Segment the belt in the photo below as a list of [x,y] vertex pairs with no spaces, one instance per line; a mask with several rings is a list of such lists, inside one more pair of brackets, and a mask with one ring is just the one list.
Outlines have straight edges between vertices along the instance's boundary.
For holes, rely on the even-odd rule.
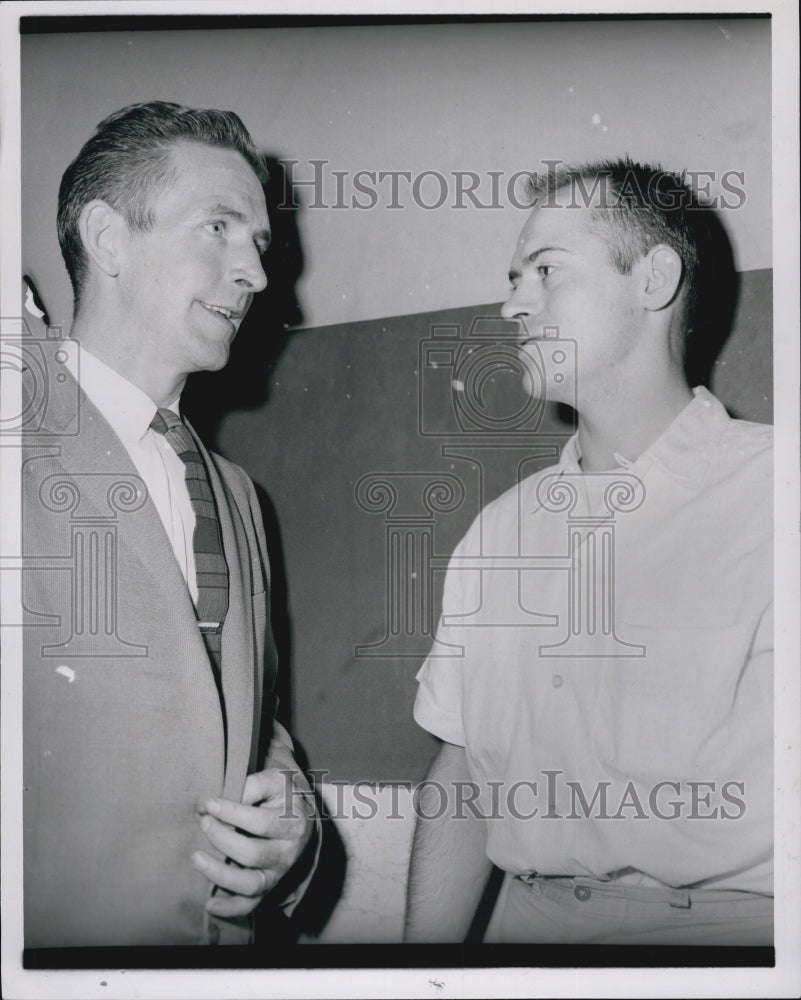
[[672,907],[684,909],[690,908],[694,903],[713,902],[733,902],[765,898],[762,894],[739,890],[634,886],[584,877],[544,876],[534,873],[517,877],[530,886],[537,885],[545,891],[551,890],[562,895],[570,892],[578,902],[588,902],[595,893],[604,898],[617,898],[643,902],[667,904]]

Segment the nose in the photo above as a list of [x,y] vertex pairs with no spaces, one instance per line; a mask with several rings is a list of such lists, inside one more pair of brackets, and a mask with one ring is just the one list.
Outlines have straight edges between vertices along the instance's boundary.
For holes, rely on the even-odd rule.
[[542,299],[538,288],[534,282],[521,281],[512,291],[506,301],[501,308],[501,316],[507,320],[523,319],[537,316],[542,310]]
[[234,279],[237,284],[255,294],[267,288],[268,281],[262,263],[261,257],[255,245],[251,244],[247,247],[243,247],[237,255],[234,267]]

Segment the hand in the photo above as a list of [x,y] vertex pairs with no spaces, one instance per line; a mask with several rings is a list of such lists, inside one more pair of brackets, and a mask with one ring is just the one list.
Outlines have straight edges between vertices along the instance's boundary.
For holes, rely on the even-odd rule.
[[234,863],[223,862],[203,851],[197,851],[192,857],[193,864],[221,889],[207,902],[207,910],[220,917],[243,916],[254,910],[264,895],[273,889],[303,853],[314,828],[314,809],[312,792],[290,756],[291,766],[271,767],[247,776],[241,803],[221,798],[208,799],[202,806],[201,827],[210,843]]

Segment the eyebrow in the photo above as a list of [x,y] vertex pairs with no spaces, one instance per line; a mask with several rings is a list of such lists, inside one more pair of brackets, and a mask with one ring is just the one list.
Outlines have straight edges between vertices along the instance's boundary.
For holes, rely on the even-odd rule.
[[[240,211],[222,203],[218,203],[207,210],[211,214],[224,216],[246,225],[249,219]],[[259,247],[262,253],[268,249],[271,239],[271,234],[269,230],[259,230],[254,235],[254,241]]]
[[[533,264],[542,255],[546,253],[555,251],[569,253],[570,251],[565,248],[556,246],[546,246],[538,249],[529,254],[525,258],[523,262]],[[513,268],[508,275],[510,281],[520,277],[522,272]]]

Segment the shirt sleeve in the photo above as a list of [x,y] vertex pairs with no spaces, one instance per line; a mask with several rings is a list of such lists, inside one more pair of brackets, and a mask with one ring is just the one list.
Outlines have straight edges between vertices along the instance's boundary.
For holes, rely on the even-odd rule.
[[466,745],[462,708],[464,667],[466,648],[465,630],[458,625],[458,617],[474,609],[476,601],[471,601],[471,586],[479,571],[460,568],[455,565],[459,557],[470,550],[471,529],[456,549],[451,559],[444,584],[442,610],[434,642],[427,658],[416,676],[419,685],[414,706],[414,719],[420,726],[444,741],[462,747]]

